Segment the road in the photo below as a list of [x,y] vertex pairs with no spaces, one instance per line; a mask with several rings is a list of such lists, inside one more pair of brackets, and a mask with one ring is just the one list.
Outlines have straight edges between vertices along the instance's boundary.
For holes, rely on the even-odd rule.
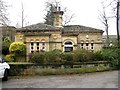
[[7,82],[3,82],[2,85],[3,88],[118,88],[118,71],[108,71],[104,72],[101,72],[85,74],[73,75],[67,75],[61,76],[63,75],[53,76],[36,76],[30,77],[32,76],[21,77],[17,77],[11,78],[10,76],[10,78]]

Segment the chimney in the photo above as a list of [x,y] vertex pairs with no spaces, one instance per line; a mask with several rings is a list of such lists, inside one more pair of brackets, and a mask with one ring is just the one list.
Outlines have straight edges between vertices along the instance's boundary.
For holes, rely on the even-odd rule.
[[63,18],[62,17],[64,12],[60,10],[62,9],[59,7],[55,7],[55,10],[53,12],[54,20],[53,18],[54,22],[53,20],[53,26],[58,27],[62,27],[63,25],[62,26]]

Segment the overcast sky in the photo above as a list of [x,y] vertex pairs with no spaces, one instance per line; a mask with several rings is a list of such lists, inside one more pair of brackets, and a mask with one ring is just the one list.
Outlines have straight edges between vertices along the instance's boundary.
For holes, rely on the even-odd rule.
[[[104,31],[104,27],[101,22],[98,18],[99,16],[99,11],[97,10],[101,10],[101,1],[103,0],[57,0],[55,1],[60,1],[62,5],[62,6],[67,7],[68,11],[68,15],[74,14],[74,17],[71,23],[68,24],[75,25],[80,25],[89,26],[94,28],[103,29]],[[21,2],[23,2],[24,8],[25,13],[24,14],[26,17],[25,25],[29,25],[39,23],[44,21],[45,13],[46,15],[45,6],[45,2],[47,1],[51,1],[49,0],[3,0],[6,1],[8,5],[11,5],[8,10],[9,11],[10,25],[12,26],[16,26],[17,22],[19,24],[18,27],[21,23]],[[109,28],[109,34],[116,34],[116,27],[115,23],[116,23],[115,19],[111,19],[110,21]],[[108,15],[111,15],[112,12],[107,12]]]

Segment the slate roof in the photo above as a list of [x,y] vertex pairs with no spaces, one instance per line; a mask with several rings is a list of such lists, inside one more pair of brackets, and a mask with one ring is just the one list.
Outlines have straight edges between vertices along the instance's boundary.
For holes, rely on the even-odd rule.
[[17,30],[59,30],[59,28],[49,25],[42,23],[39,23],[35,24],[23,27],[24,28],[20,28]]
[[4,30],[11,29],[17,29],[13,26],[9,26],[5,25],[7,26],[0,26],[0,29]]
[[16,29],[19,30],[42,30],[40,31],[49,30],[61,30],[62,28],[63,33],[68,32],[101,32],[102,34],[103,30],[98,29],[90,27],[88,27],[80,25],[71,25],[63,26],[63,28],[59,27],[56,27],[42,23],[38,23],[36,24],[30,25],[22,28]]
[[64,32],[103,32],[103,30],[97,29],[96,28],[88,27],[80,25],[66,25],[68,26],[64,26]]

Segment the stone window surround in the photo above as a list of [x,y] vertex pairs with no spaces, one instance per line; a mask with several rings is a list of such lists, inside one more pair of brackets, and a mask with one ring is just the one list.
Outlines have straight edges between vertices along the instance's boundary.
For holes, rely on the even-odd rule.
[[[84,42],[84,40],[81,40],[81,47],[82,49],[84,48],[84,44],[86,44],[86,49],[88,50],[89,49],[89,47],[91,45],[91,48],[90,48],[92,50],[94,49],[94,40],[91,40],[91,42],[88,41]],[[90,45],[89,44],[90,44]]]
[[[41,40],[41,42],[38,41],[40,40],[36,40],[34,43],[33,39],[31,39],[30,44],[30,53],[33,53],[35,51],[39,52],[40,50],[44,50],[45,52],[45,40]],[[41,49],[40,47],[41,44]],[[39,45],[39,46],[38,47],[38,45]],[[36,46],[36,47],[35,48],[35,46]],[[39,49],[39,50],[38,51],[38,49]]]

